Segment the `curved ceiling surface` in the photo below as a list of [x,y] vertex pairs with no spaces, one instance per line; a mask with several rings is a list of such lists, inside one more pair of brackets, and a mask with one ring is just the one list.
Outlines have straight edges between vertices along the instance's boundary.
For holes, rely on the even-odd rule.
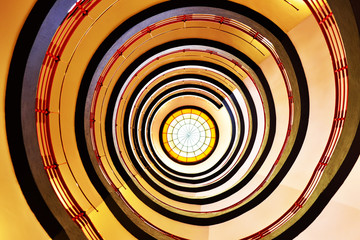
[[191,1],[145,1],[83,0],[77,1],[60,0],[53,2],[36,2],[24,23],[13,52],[6,90],[5,121],[11,158],[20,187],[31,210],[49,237],[59,239],[220,239],[287,239],[295,238],[320,214],[347,176],[358,158],[359,123],[358,96],[359,57],[356,51],[360,40],[355,20],[356,4],[347,0],[343,10],[339,10],[339,1],[301,0],[287,1]]

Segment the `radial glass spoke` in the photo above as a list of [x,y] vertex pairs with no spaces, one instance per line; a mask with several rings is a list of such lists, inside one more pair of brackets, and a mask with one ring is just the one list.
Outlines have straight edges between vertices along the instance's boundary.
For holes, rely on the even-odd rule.
[[[207,113],[191,108],[185,108],[176,111],[169,116],[168,116],[163,125],[164,126],[171,126],[160,130],[166,134],[162,134],[162,144],[168,156],[177,161],[183,163],[196,163],[208,157],[212,152],[217,141],[210,143],[210,138],[214,138],[217,139],[217,134],[215,122],[212,119]],[[171,151],[178,153],[178,158],[170,154]],[[210,130],[215,129],[215,132]]]

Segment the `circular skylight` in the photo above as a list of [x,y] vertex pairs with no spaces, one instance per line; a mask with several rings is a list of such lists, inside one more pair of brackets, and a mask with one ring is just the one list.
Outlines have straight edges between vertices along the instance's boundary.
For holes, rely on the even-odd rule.
[[178,162],[188,164],[197,163],[207,158],[212,153],[217,141],[217,131],[215,123],[209,115],[203,111],[190,107],[175,110],[170,116],[169,115],[163,124],[161,132],[161,138],[163,147],[168,156],[172,159]]

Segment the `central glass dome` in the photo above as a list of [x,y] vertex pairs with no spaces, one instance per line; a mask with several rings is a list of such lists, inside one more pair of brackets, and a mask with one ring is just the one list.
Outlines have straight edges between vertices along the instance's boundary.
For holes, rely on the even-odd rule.
[[177,162],[184,164],[193,164],[201,162],[210,156],[216,146],[218,134],[217,127],[214,120],[208,113],[201,109],[193,107],[185,107],[177,110],[168,115],[162,125],[160,134],[161,144],[165,152],[169,157]]

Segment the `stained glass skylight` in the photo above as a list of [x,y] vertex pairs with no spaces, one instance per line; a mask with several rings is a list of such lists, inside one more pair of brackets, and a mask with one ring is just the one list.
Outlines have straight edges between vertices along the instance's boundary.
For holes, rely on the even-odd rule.
[[215,121],[206,113],[198,109],[187,107],[178,110],[169,115],[163,124],[161,132],[161,138],[163,147],[168,156],[172,159],[178,162],[188,164],[198,163],[199,162],[206,159],[213,151],[217,142],[217,131]]

